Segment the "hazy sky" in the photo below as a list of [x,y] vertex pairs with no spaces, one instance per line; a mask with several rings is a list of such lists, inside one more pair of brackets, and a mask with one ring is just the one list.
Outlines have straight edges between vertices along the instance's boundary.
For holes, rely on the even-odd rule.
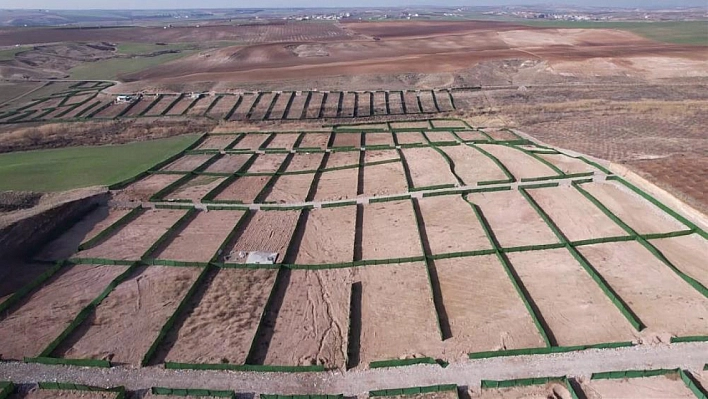
[[417,5],[426,4],[433,5],[463,5],[472,6],[522,4],[571,4],[595,6],[641,7],[668,7],[701,6],[708,7],[708,0],[485,0],[481,1],[477,0],[332,0],[325,2],[310,0],[263,0],[255,1],[233,0],[86,0],[0,0],[0,9],[15,8],[30,9],[34,8],[57,9],[164,9],[187,8],[227,8],[302,7],[321,7],[325,5],[330,7],[353,6],[367,7]]

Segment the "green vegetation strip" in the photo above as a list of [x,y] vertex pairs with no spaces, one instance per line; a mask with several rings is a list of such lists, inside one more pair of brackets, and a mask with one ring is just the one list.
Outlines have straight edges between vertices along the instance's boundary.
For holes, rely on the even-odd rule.
[[150,392],[154,395],[188,396],[205,397],[215,397],[236,399],[236,395],[234,391],[220,390],[194,389],[191,388],[187,389],[183,389],[159,387],[152,387]]
[[442,392],[453,391],[457,397],[457,385],[453,384],[449,384],[447,385],[442,385],[424,386],[407,388],[391,389],[371,391],[369,393],[370,397],[394,396],[405,395],[412,395],[421,394]]

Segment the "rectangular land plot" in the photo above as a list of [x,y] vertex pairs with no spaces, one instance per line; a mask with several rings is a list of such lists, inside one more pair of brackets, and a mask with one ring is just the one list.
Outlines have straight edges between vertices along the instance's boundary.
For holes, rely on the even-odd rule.
[[432,91],[435,99],[437,103],[439,112],[447,112],[452,111],[455,109],[451,100],[451,97],[448,91]]
[[159,99],[153,97],[149,97],[145,96],[137,100],[135,104],[122,116],[127,117],[134,117],[141,116],[151,105],[153,103]]
[[566,248],[548,250],[507,253],[508,258],[549,326],[559,346],[567,346],[632,341],[638,333],[590,276],[573,257]]
[[186,112],[187,108],[193,103],[198,100],[188,95],[184,95],[168,112],[167,115],[181,115]]
[[196,303],[197,294],[192,300],[188,309],[191,309],[180,329],[168,335],[168,342],[173,344],[165,357],[166,361],[174,362],[216,364],[222,363],[224,359],[230,364],[244,364],[256,332],[258,325],[274,283],[277,271],[273,269],[243,269],[221,268],[206,287],[200,301]]
[[522,195],[517,191],[501,191],[497,192],[473,193],[468,195],[468,200],[478,206],[500,245],[505,248],[555,243],[559,241],[553,232]]
[[293,155],[289,164],[285,171],[286,173],[289,172],[315,171],[319,169],[324,153],[297,153]]
[[482,130],[494,140],[497,141],[510,141],[517,140],[520,138],[512,132],[506,130],[490,128],[486,128]]
[[160,209],[158,210],[148,210],[137,218],[121,228],[105,241],[94,247],[77,253],[76,256],[82,258],[101,258],[119,260],[139,260],[149,248],[179,220],[188,211],[184,210]]
[[75,108],[61,117],[62,119],[66,119],[77,118],[91,112],[91,110],[96,109],[100,106],[100,101],[95,100],[91,100],[86,103]]
[[308,265],[313,264],[344,263],[354,261],[354,248],[357,206],[345,206],[329,208],[315,209],[308,212],[307,221],[302,239],[299,246],[295,263]]
[[572,397],[565,385],[559,381],[555,381],[544,384],[504,388],[485,388],[471,393],[470,399],[528,399],[554,398],[555,397],[568,398]]
[[278,171],[282,164],[285,160],[289,154],[278,154],[259,154],[256,159],[252,164],[247,171],[247,173],[274,173]]
[[331,133],[306,133],[303,138],[298,147],[299,148],[317,148],[323,150],[327,148],[328,143]]
[[500,262],[494,255],[434,260],[440,283],[441,294],[450,326],[453,341],[468,353],[509,349],[534,348],[543,347],[545,344],[522,300]]
[[354,116],[355,108],[355,96],[356,96],[354,92],[345,92],[343,97],[342,108],[339,117],[346,118],[350,118]]
[[577,248],[621,298],[626,302],[651,333],[659,335],[668,334],[680,336],[708,335],[708,299],[702,295],[682,279],[638,242],[630,241],[583,246]]
[[462,131],[456,131],[457,136],[461,138],[464,141],[476,141],[474,142],[483,141],[489,141],[489,138],[479,131],[471,130],[466,130]]
[[459,145],[455,146],[447,146],[440,148],[450,158],[454,165],[454,171],[463,181],[467,185],[475,185],[480,182],[491,181],[501,181],[508,180],[508,178],[502,169],[488,157],[476,149],[466,145]]
[[434,149],[429,147],[422,148],[407,148],[401,150],[408,166],[412,181],[414,187],[419,188],[452,184],[458,184],[457,180],[450,170],[450,166],[445,160],[443,156]]
[[79,221],[63,232],[60,236],[43,247],[35,259],[44,260],[56,261],[68,258],[76,252],[80,244],[93,238],[117,221],[129,213],[131,209],[110,208],[106,206],[100,206],[87,214]]
[[395,146],[392,133],[388,132],[382,133],[365,133],[365,147],[380,146],[384,146],[393,147]]
[[403,107],[403,99],[401,91],[388,91],[389,114],[395,115],[404,114]]
[[298,174],[277,176],[275,183],[270,189],[270,191],[264,201],[269,203],[273,202],[280,203],[300,203],[305,202],[314,178],[314,173],[309,173],[307,174]]
[[362,191],[365,196],[376,196],[396,194],[404,194],[408,192],[408,187],[402,163],[397,162],[377,165],[371,165],[363,167],[363,184]]
[[386,93],[382,91],[375,91],[374,94],[374,115],[388,115],[388,112],[386,104]]
[[253,203],[257,196],[263,189],[272,176],[239,176],[214,198],[215,201],[229,201],[247,203]]
[[87,319],[84,326],[69,336],[57,350],[59,356],[74,359],[109,359],[113,362],[138,365],[156,339],[163,325],[174,312],[201,272],[202,268],[162,266],[142,267],[136,274],[116,287],[109,295],[95,310],[95,316]]
[[270,142],[267,147],[269,149],[292,149],[300,134],[285,134],[281,133],[279,134],[275,134],[274,138]]
[[215,96],[203,96],[187,111],[187,115],[194,116],[204,116],[206,111],[207,111],[213,102],[221,97]]
[[677,375],[663,375],[647,377],[624,379],[596,379],[581,382],[581,387],[584,392],[592,392],[593,398],[604,399],[616,398],[629,399],[694,399],[696,398]]
[[307,108],[305,116],[308,119],[314,119],[319,118],[320,112],[323,107],[324,93],[320,92],[311,92],[310,101]]
[[240,135],[209,135],[196,149],[205,150],[209,149],[214,150],[222,150],[226,148],[237,139]]
[[423,112],[419,105],[418,98],[418,94],[414,91],[404,91],[404,101],[407,114],[415,114]]
[[161,97],[159,101],[156,102],[150,110],[145,113],[145,115],[150,116],[158,116],[163,114],[172,103],[176,100],[177,96],[166,95]]
[[708,269],[705,262],[708,258],[708,241],[697,234],[691,235],[654,240],[649,241],[656,248],[677,268],[681,271],[702,284],[703,286],[708,287]]
[[615,215],[639,234],[664,233],[683,230],[688,228],[673,217],[620,183],[613,181],[585,184],[580,187],[597,199]]
[[354,151],[340,151],[330,152],[325,167],[327,169],[343,167],[348,166],[358,166],[359,164],[360,150],[356,150]]
[[282,305],[278,312],[272,337],[265,359],[265,365],[276,365],[308,366],[322,363],[326,368],[345,368],[349,325],[349,307],[352,269],[330,269],[328,270],[292,270],[290,276]]
[[236,95],[223,95],[213,107],[209,111],[207,115],[212,118],[218,119],[222,119],[226,117],[239,100],[240,96]]
[[182,175],[176,174],[151,174],[146,177],[139,180],[131,184],[116,194],[115,198],[119,200],[136,201],[147,201],[156,193],[183,177]]
[[[101,399],[117,399],[119,394],[118,392],[104,391],[90,391],[47,389],[37,389],[29,392],[21,398],[26,399]],[[10,397],[17,399],[17,397]]]
[[478,221],[470,204],[458,195],[448,195],[423,198],[418,201],[431,253],[434,255],[439,254],[472,251],[492,248],[491,244],[487,238],[484,229]]
[[368,364],[373,361],[407,358],[421,355],[425,356],[437,351],[441,343],[436,322],[436,316],[424,263],[419,262],[401,264],[375,265],[357,269],[357,274],[361,281],[362,288],[361,327],[361,343],[360,364]]
[[241,101],[238,105],[229,119],[230,120],[243,120],[247,119],[248,114],[251,110],[258,96],[257,94],[249,93],[245,93],[241,95]]
[[185,155],[177,159],[171,163],[161,169],[165,171],[173,171],[190,172],[194,170],[212,158],[215,154],[196,154],[194,155]]
[[600,171],[591,165],[579,159],[562,154],[536,154],[541,158],[549,162],[567,174],[588,173],[596,173]]
[[363,207],[362,246],[361,251],[363,260],[404,258],[422,256],[423,254],[412,202],[408,200],[397,201],[369,204]]
[[624,236],[629,235],[597,207],[573,187],[558,187],[528,190],[531,196],[549,216],[556,225],[570,241],[593,239],[603,237]]
[[0,351],[3,359],[11,359],[20,360],[24,357],[37,357],[71,323],[81,310],[97,297],[107,287],[109,283],[127,269],[127,266],[74,265],[68,266],[46,282],[25,299],[17,309],[0,322]]
[[173,199],[182,200],[199,201],[223,182],[227,177],[210,176],[206,175],[199,175],[187,181],[165,196],[169,200]]
[[427,144],[427,140],[421,132],[396,132],[395,135],[398,145],[415,144]]
[[282,263],[287,249],[296,227],[299,216],[301,211],[281,211],[256,211],[231,248],[226,248],[224,253],[228,255],[226,262],[231,263],[245,263],[247,257],[240,257],[238,252],[246,252],[257,251],[278,253],[278,257],[276,263]]
[[222,243],[233,230],[246,211],[230,211],[220,210],[218,211],[201,211],[175,236],[159,254],[158,259],[191,262],[209,262],[217,253]]
[[326,118],[335,118],[338,116],[339,102],[340,98],[343,94],[340,92],[330,92],[328,94],[324,109],[324,114],[322,115]]
[[391,122],[390,125],[392,130],[401,129],[411,129],[428,130],[430,127],[428,120],[420,120],[422,121],[417,121],[395,122]]
[[[461,120],[453,119],[442,119],[438,120],[430,120],[434,128],[442,128],[463,129],[468,129],[467,125]],[[439,95],[447,97],[447,92],[439,92]],[[438,98],[438,102],[440,103],[440,98]]]
[[517,149],[504,145],[484,144],[480,144],[479,147],[486,151],[496,158],[518,179],[530,179],[534,178],[559,175],[555,171],[540,161],[525,153]]
[[3,267],[0,271],[0,305],[8,299],[40,276],[54,265],[47,262],[37,262],[17,260],[4,260]]
[[262,147],[265,142],[269,137],[269,134],[253,133],[244,134],[243,138],[237,143],[232,147],[235,149],[242,149],[257,150]]
[[254,109],[251,115],[251,120],[264,120],[271,105],[274,99],[275,99],[276,93],[269,92],[261,93],[260,100]]
[[357,95],[358,101],[356,115],[358,117],[363,117],[372,116],[372,109],[371,107],[372,103],[371,101],[372,93],[368,92],[358,92]]
[[114,118],[118,116],[122,113],[129,107],[131,107],[132,103],[125,103],[119,104],[114,102],[110,102],[112,103],[106,108],[102,110],[93,116],[93,118]]
[[376,162],[391,161],[395,160],[400,161],[400,153],[396,150],[366,150],[364,156],[364,163],[367,164]]
[[361,140],[362,136],[361,133],[335,133],[335,137],[332,146],[334,148],[359,148],[361,145]]
[[456,143],[458,142],[455,136],[451,132],[445,131],[426,131],[425,134],[429,141],[434,144],[447,143]]
[[357,196],[358,168],[345,169],[325,172],[320,175],[319,180],[314,197],[314,201],[332,201],[348,199],[352,199]]
[[227,154],[219,157],[215,162],[205,169],[206,172],[221,173],[236,173],[247,163],[249,159],[256,155],[250,154]]
[[291,105],[289,109],[285,115],[285,118],[289,120],[295,120],[300,119],[305,116],[304,107],[308,96],[308,92],[301,92],[295,94]]
[[418,94],[421,104],[423,108],[423,112],[428,113],[434,113],[439,112],[436,106],[432,91],[426,90],[421,90]]
[[268,117],[269,120],[279,120],[284,118],[284,114],[287,106],[290,101],[291,97],[296,94],[293,92],[281,92],[274,104],[269,116]]

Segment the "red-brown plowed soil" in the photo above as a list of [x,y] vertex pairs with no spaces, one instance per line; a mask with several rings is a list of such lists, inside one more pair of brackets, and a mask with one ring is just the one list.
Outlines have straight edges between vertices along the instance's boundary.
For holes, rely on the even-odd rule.
[[224,173],[234,173],[238,171],[253,155],[249,154],[229,154],[221,157],[215,162],[208,167],[205,171],[207,172]]
[[336,200],[351,199],[357,197],[357,190],[358,168],[352,168],[321,173],[314,198],[315,201],[331,201]]
[[199,212],[179,234],[171,240],[165,249],[160,252],[158,259],[185,261],[208,262],[216,255],[220,246],[232,231],[245,212],[241,211],[221,211]]
[[269,193],[265,199],[265,202],[290,203],[300,203],[305,201],[314,178],[314,173],[309,173],[307,174],[298,174],[278,176],[274,184],[270,189]]
[[114,199],[121,201],[146,201],[159,191],[180,179],[183,176],[176,174],[152,174],[130,185],[126,188],[115,195]]
[[322,160],[324,153],[298,153],[294,154],[285,172],[312,171],[318,169]]
[[269,149],[292,149],[299,136],[299,134],[276,134],[274,138],[270,142],[267,147]]
[[161,170],[189,172],[192,171],[214,156],[213,154],[200,154],[196,155],[186,155],[177,159],[173,162],[161,169]]
[[252,203],[270,179],[270,176],[241,176],[230,184],[220,193],[215,198],[216,201],[240,201],[244,203]]
[[172,192],[164,196],[169,200],[174,199],[195,201],[199,201],[223,182],[227,178],[205,175],[198,175],[178,187]]
[[377,165],[371,165],[363,167],[363,183],[362,192],[367,196],[376,196],[394,194],[403,194],[409,191],[402,163],[396,162]]

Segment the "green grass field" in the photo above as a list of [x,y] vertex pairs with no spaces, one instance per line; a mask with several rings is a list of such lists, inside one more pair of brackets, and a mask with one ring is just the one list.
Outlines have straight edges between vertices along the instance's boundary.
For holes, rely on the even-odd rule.
[[69,71],[71,79],[88,80],[99,80],[103,79],[110,80],[116,80],[119,75],[137,72],[149,68],[163,64],[193,54],[195,51],[185,51],[178,53],[172,53],[151,57],[123,58],[119,58],[83,64],[74,68]]
[[24,46],[22,47],[17,47],[9,49],[0,50],[0,61],[10,61],[14,59],[17,53],[31,49],[31,47]]
[[23,190],[48,192],[100,185],[108,185],[118,182],[142,172],[157,163],[183,150],[197,139],[199,135],[186,135],[171,138],[117,145],[89,147],[78,147],[0,154],[0,190]]

